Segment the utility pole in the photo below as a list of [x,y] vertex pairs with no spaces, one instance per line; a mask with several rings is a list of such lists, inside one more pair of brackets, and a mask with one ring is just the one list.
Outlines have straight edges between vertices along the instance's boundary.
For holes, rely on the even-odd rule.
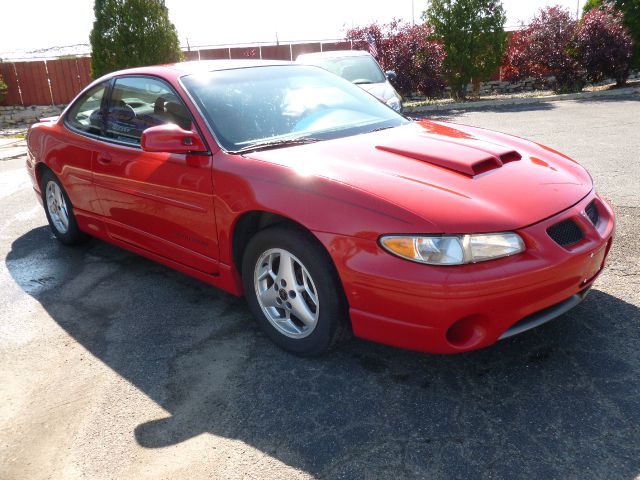
[[415,15],[414,0],[411,0],[412,16],[412,25],[416,26],[415,25]]
[[576,15],[576,20],[579,20],[579,14],[580,0],[577,0]]

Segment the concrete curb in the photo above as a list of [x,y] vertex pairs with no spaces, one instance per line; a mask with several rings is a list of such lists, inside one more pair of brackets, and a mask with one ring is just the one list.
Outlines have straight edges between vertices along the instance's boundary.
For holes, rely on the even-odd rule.
[[12,160],[26,155],[26,143],[25,139],[4,139],[0,138],[0,162],[3,161]]
[[629,87],[620,89],[589,92],[585,92],[547,96],[543,97],[517,98],[513,98],[454,103],[438,105],[426,105],[414,107],[406,107],[402,110],[404,114],[419,113],[435,111],[469,110],[505,106],[546,103],[558,101],[588,99],[602,97],[612,97],[634,95],[640,95],[640,87]]
[[0,157],[0,162],[1,162],[18,159],[18,158],[25,157],[26,155],[26,151],[22,151],[24,152],[20,153],[5,157],[1,156]]

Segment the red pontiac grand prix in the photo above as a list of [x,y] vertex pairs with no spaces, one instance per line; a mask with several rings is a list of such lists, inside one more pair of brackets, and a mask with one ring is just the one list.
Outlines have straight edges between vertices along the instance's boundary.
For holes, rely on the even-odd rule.
[[596,194],[590,175],[572,159],[545,146],[508,135],[469,126],[405,118],[350,82],[316,67],[288,63],[244,60],[184,63],[119,71],[94,81],[57,117],[40,121],[29,130],[27,168],[55,236],[64,244],[75,244],[93,236],[141,254],[232,293],[246,296],[251,310],[268,336],[282,348],[300,355],[320,354],[353,334],[374,341],[419,351],[453,353],[484,347],[555,318],[580,302],[601,270],[612,243],[614,217],[611,207]]

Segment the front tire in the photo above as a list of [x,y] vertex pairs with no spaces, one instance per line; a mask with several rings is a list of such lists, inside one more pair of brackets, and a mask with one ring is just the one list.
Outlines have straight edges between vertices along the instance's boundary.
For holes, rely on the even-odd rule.
[[65,245],[73,245],[87,241],[88,235],[81,231],[78,227],[73,211],[73,207],[67,194],[57,177],[49,169],[43,172],[41,183],[41,189],[46,216],[51,229],[58,240]]
[[296,229],[277,226],[258,232],[250,241],[243,256],[242,273],[245,292],[251,310],[263,330],[271,340],[285,350],[300,356],[315,356],[323,353],[350,337],[350,331],[347,312],[347,303],[337,274],[328,254],[310,235]]

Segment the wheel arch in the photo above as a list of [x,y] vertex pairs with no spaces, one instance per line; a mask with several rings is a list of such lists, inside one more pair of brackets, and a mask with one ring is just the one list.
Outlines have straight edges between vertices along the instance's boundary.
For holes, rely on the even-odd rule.
[[35,171],[36,179],[38,187],[42,190],[42,178],[46,170],[47,171],[48,171],[55,175],[55,172],[48,166],[43,162],[37,162],[35,166]]
[[233,263],[238,272],[242,272],[242,263],[244,254],[247,246],[252,237],[260,231],[273,226],[280,225],[293,228],[304,233],[311,239],[321,246],[330,258],[329,254],[324,246],[310,230],[298,222],[286,216],[279,214],[263,210],[251,210],[240,215],[233,226],[231,246]]
[[242,276],[242,267],[243,257],[247,246],[252,237],[259,232],[267,228],[279,225],[292,228],[304,234],[309,240],[317,245],[325,255],[327,260],[339,283],[343,298],[348,306],[348,302],[339,273],[335,262],[325,245],[312,231],[300,223],[286,216],[276,213],[263,210],[252,210],[243,213],[234,224],[231,237],[232,259],[235,269]]

